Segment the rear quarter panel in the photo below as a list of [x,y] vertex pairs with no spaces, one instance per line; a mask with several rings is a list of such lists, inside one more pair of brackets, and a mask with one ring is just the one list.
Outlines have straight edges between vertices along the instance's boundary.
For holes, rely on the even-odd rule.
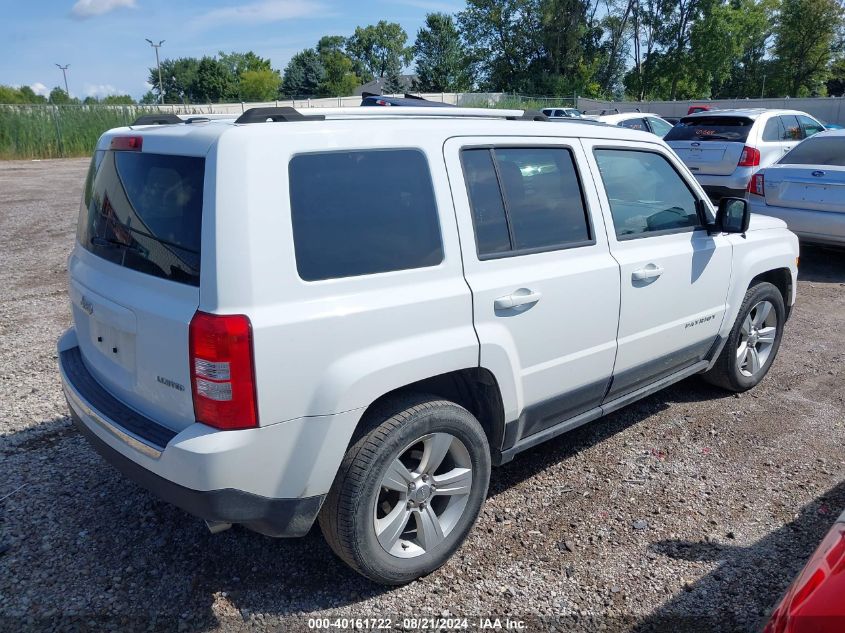
[[[207,161],[217,169],[218,181],[214,213],[203,225],[209,257],[204,262],[200,310],[248,315],[252,322],[260,425],[266,425],[300,417],[327,415],[362,408],[389,391],[426,377],[478,365],[478,343],[472,324],[472,297],[463,276],[455,219],[439,143],[430,139],[397,140],[385,129],[338,121],[330,134],[318,135],[306,125],[257,124],[236,127],[222,135]],[[303,281],[297,274],[289,200],[288,162],[299,152],[380,148],[418,148],[426,154],[434,185],[444,252],[444,262],[432,267],[312,282]],[[372,200],[361,200],[361,204],[378,203],[376,191]]]

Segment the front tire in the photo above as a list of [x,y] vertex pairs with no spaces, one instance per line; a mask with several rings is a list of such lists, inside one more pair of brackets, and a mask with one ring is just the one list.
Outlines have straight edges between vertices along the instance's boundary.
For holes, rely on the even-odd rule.
[[756,386],[767,374],[778,352],[782,337],[786,314],[783,297],[775,286],[767,282],[761,282],[749,288],[741,306],[735,323],[720,355],[713,367],[704,374],[703,378],[710,383],[735,392],[743,392]]
[[332,550],[353,569],[375,582],[388,585],[403,584],[434,571],[445,563],[462,543],[475,521],[487,492],[491,467],[487,438],[477,419],[464,408],[452,402],[421,396],[404,396],[386,403],[363,420],[364,431],[349,448],[319,516],[321,529]]

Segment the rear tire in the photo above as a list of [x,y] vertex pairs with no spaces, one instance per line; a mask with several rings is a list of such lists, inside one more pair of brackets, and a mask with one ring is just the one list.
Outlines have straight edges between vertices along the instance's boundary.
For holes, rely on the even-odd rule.
[[734,392],[743,392],[756,386],[767,374],[777,354],[781,342],[786,313],[783,298],[777,287],[767,282],[761,282],[749,288],[741,306],[736,320],[723,349],[713,367],[702,376],[707,382]]
[[412,395],[393,399],[369,414],[362,422],[365,426],[348,450],[319,516],[319,523],[326,540],[336,555],[359,573],[380,584],[393,585],[403,584],[434,571],[445,563],[462,543],[475,521],[487,492],[491,467],[489,447],[485,433],[475,417],[457,404],[427,396]]

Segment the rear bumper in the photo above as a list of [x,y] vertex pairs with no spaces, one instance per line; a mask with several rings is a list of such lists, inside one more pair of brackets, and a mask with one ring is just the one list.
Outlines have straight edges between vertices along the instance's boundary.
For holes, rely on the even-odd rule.
[[308,532],[330,487],[360,414],[358,410],[336,415],[296,419],[253,429],[223,432],[196,422],[178,433],[130,409],[100,386],[87,370],[76,342],[75,331],[71,330],[59,340],[59,365],[63,389],[75,424],[98,452],[126,476],[162,499],[206,520],[240,524],[269,536],[301,536]]
[[711,199],[717,201],[723,198],[728,197],[743,198],[746,192],[745,188],[737,189],[723,186],[707,185],[702,184],[702,187]]
[[71,416],[76,426],[97,452],[126,477],[161,499],[178,507],[195,516],[212,522],[239,523],[252,530],[272,537],[296,537],[305,535],[314,523],[323,501],[324,495],[298,499],[272,499],[233,489],[202,491],[187,488],[154,473],[128,458],[113,448],[90,429],[71,406]]
[[737,197],[741,198],[745,196],[748,183],[756,168],[745,168],[737,167],[732,174],[723,176],[719,175],[697,174],[694,173],[695,177],[710,198],[717,201],[723,197]]
[[746,197],[752,212],[777,218],[786,222],[789,230],[796,234],[800,239],[806,242],[836,246],[845,246],[845,212],[831,212],[791,207],[782,207],[768,205],[763,197],[750,194]]

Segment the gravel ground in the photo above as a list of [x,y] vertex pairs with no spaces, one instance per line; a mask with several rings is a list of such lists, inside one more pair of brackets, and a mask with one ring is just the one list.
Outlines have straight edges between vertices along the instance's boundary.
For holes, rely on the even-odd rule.
[[71,246],[86,160],[0,163],[0,563],[0,629],[158,629],[175,630],[306,629],[308,616],[392,617],[394,626],[408,616],[508,616],[526,619],[528,630],[752,630],[791,580],[845,505],[845,327],[845,253],[806,247],[803,253],[798,303],[773,370],[761,386],[746,395],[728,395],[692,378],[532,451],[493,473],[489,499],[467,543],[443,569],[408,586],[386,590],[361,579],[333,557],[317,530],[300,540],[274,540],[236,528],[213,537],[201,522],[157,500],[106,465],[70,425],[57,376],[54,341],[70,320],[65,294],[65,258]]

